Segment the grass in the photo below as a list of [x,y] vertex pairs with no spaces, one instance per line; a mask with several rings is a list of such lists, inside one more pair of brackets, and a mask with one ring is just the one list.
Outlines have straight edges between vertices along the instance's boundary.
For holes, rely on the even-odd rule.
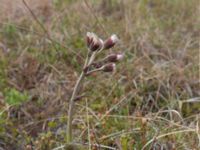
[[[119,52],[125,52],[124,62],[118,63],[116,74],[96,74],[86,79],[83,90],[83,98],[76,102],[76,114],[73,123],[73,133],[78,149],[165,149],[199,149],[199,99],[200,95],[199,48],[200,21],[198,17],[200,7],[198,0],[174,0],[162,1],[132,0],[106,2],[90,0],[83,1],[79,0],[73,1],[67,0],[63,1],[43,2],[39,1],[33,5],[27,4],[36,16],[41,25],[36,21],[26,7],[21,3],[23,10],[19,15],[12,11],[8,12],[6,8],[0,9],[9,15],[0,17],[0,144],[0,148],[7,149],[38,149],[44,150],[53,149],[70,149],[66,144],[66,131],[68,104],[75,82],[81,70],[87,51],[85,41],[86,31],[92,31],[105,38],[115,32],[120,37],[121,41],[119,45],[106,53]],[[13,98],[11,103],[6,100]],[[4,4],[0,8],[6,6],[6,0]],[[46,32],[41,27],[45,27]]]

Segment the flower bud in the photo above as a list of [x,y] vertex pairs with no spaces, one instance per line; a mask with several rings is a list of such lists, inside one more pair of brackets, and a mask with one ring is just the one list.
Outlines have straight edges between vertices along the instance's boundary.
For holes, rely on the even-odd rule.
[[111,62],[115,62],[119,61],[123,58],[123,54],[110,54],[112,55],[108,55],[106,59],[106,61]]
[[90,46],[90,50],[92,51],[96,51],[100,50],[103,46],[103,41],[100,39],[97,39],[93,40],[93,41]]
[[106,65],[102,66],[102,71],[107,72],[112,72],[116,70],[116,65],[114,63],[110,63],[108,64],[104,64]]
[[108,49],[113,47],[119,40],[117,36],[115,35],[117,34],[114,34],[104,42],[104,49]]
[[103,40],[99,38],[96,34],[89,32],[88,31],[86,36],[88,37],[86,39],[88,48],[92,51],[95,51],[101,49],[103,46]]

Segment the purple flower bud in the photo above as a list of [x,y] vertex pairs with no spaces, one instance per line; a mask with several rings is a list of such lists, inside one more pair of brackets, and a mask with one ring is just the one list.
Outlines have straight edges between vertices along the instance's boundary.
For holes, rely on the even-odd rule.
[[89,32],[87,32],[87,38],[86,39],[88,48],[92,51],[100,50],[103,46],[103,43],[102,39],[99,38],[96,34]]
[[100,50],[103,46],[103,41],[100,39],[94,39],[90,46],[90,50],[92,51],[96,51]]
[[112,55],[108,55],[106,59],[106,61],[111,62],[116,62],[121,60],[122,58],[123,60],[123,54],[110,54]]
[[104,64],[106,65],[102,66],[102,71],[107,72],[112,72],[116,70],[116,65],[114,63],[110,63],[108,64]]
[[112,36],[107,39],[104,43],[104,49],[108,49],[113,47],[119,40],[117,36],[115,35],[117,34],[113,34]]

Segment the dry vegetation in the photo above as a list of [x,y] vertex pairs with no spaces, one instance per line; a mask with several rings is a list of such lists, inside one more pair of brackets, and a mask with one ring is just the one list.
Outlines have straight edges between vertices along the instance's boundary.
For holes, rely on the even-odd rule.
[[76,114],[73,123],[76,149],[96,149],[143,150],[149,149],[160,150],[198,150],[200,146],[200,79],[199,69],[200,55],[199,37],[200,33],[200,0],[104,0],[100,1],[90,0],[54,0],[50,1],[36,0],[26,0],[35,17],[20,0],[0,0],[0,132],[0,149],[11,150],[26,150],[73,149],[66,146],[66,130],[68,103],[76,80],[81,70],[84,59],[87,52],[85,41],[85,36],[87,31],[95,32],[104,38],[115,32],[120,38],[122,42],[116,47],[106,53],[125,52],[125,58],[122,63],[118,64],[117,71],[113,75],[97,73],[87,79],[82,90],[83,98],[76,102]]

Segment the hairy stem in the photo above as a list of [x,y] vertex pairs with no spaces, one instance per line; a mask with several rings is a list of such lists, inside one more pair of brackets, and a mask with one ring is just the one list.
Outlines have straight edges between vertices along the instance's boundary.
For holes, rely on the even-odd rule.
[[[70,143],[71,143],[73,139],[72,138],[72,124],[74,112],[73,113],[74,107],[74,100],[76,99],[77,95],[79,92],[80,87],[81,83],[85,76],[85,75],[84,71],[82,71],[75,85],[71,98],[69,104],[68,116],[67,131],[67,142]],[[88,50],[87,58],[85,59],[85,63],[83,68],[87,67],[88,61],[90,62],[94,61],[92,60],[93,58],[92,59],[93,54],[90,59],[89,58],[90,53]]]
[[[74,112],[73,113],[74,107],[74,100],[76,99],[77,95],[79,92],[80,87],[81,83],[85,76],[86,75],[84,71],[82,71],[76,83],[70,100],[69,105],[68,115],[67,132],[67,142],[70,143],[71,143],[73,139],[72,134],[72,124]],[[93,62],[94,61],[97,54],[97,52],[96,51],[91,53],[91,52],[88,48],[87,58],[86,56],[85,62],[83,68],[83,70],[86,66],[90,66]],[[99,50],[101,51],[103,48],[103,47]]]
[[68,116],[67,132],[67,141],[68,143],[72,142],[72,124],[73,116],[74,112],[73,114],[74,104],[74,100],[76,97],[78,93],[80,86],[82,79],[83,81],[84,76],[84,72],[82,72],[77,81],[72,94],[69,105]]
[[90,75],[90,74],[95,72],[100,71],[103,69],[101,68],[97,68],[99,69],[95,69],[88,72],[87,73],[86,75]]

